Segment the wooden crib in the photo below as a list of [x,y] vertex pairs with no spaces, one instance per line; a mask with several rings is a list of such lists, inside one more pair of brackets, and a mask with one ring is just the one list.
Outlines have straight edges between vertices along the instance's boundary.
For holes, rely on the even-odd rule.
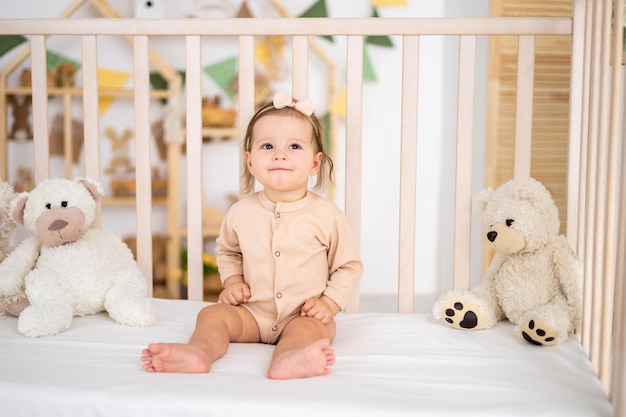
[[[179,138],[186,142],[186,210],[189,274],[188,301],[155,299],[159,323],[151,329],[129,329],[114,324],[101,315],[77,319],[71,330],[49,339],[28,340],[17,333],[13,319],[0,316],[0,407],[13,415],[57,414],[174,415],[241,415],[253,412],[276,415],[339,412],[349,415],[451,415],[462,410],[468,415],[541,415],[611,415],[608,396],[617,415],[626,415],[626,376],[624,303],[626,299],[624,254],[626,250],[626,178],[622,107],[623,83],[618,66],[609,65],[621,59],[622,34],[612,35],[607,2],[574,0],[573,17],[543,18],[258,19],[172,20],[92,19],[0,20],[0,34],[27,35],[31,42],[23,56],[31,58],[35,183],[50,176],[48,132],[48,89],[46,79],[46,41],[52,35],[80,36],[82,46],[81,77],[77,85],[84,102],[84,176],[101,178],[98,98],[97,70],[98,36],[130,37],[133,54],[135,144],[137,257],[140,268],[152,283],[152,185],[149,146],[151,139],[149,64],[157,58],[149,46],[152,36],[184,37],[186,57],[185,86],[178,73],[161,64],[169,84],[165,97],[184,99],[184,124]],[[138,359],[140,348],[155,337],[184,341],[203,302],[202,257],[202,173],[201,42],[230,35],[238,40],[237,126],[245,126],[255,110],[254,41],[263,34],[289,37],[292,48],[292,95],[305,98],[310,92],[311,35],[346,36],[346,77],[345,160],[335,161],[341,171],[346,211],[357,241],[361,242],[362,183],[363,78],[364,38],[374,35],[400,36],[402,41],[401,115],[387,123],[400,123],[399,223],[398,227],[398,314],[359,313],[359,294],[338,318],[337,367],[330,377],[276,384],[263,378],[268,346],[235,346],[208,376],[143,374]],[[483,332],[457,332],[415,312],[414,281],[419,274],[414,259],[420,232],[416,227],[416,207],[424,197],[416,192],[418,132],[418,92],[420,39],[437,35],[459,37],[459,69],[452,84],[458,84],[457,100],[454,201],[453,277],[444,277],[443,288],[470,289],[470,240],[472,177],[478,168],[472,165],[475,111],[474,106],[477,38],[510,34],[519,38],[514,177],[530,176],[535,40],[537,36],[572,35],[567,193],[567,237],[584,263],[584,320],[581,330],[563,346],[539,350],[514,339],[507,322]],[[175,165],[168,174],[168,214],[178,219],[178,169]],[[166,149],[171,160],[183,158],[181,141],[172,140]],[[0,136],[0,159],[4,178],[7,168],[6,137]],[[177,251],[181,235],[170,236],[170,253]],[[242,398],[235,395],[244,384],[251,391]],[[0,116],[0,130],[7,130],[6,115]],[[442,355],[456,367],[441,365]],[[623,0],[615,1],[618,10],[623,9]],[[532,372],[525,380],[519,373]]]

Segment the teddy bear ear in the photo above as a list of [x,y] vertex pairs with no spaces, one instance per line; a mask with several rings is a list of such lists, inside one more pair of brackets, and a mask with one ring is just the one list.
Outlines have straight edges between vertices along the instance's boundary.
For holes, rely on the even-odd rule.
[[86,178],[78,178],[77,181],[80,185],[81,184],[86,187],[86,188],[97,202],[103,194],[103,190],[100,184],[96,181],[90,178],[84,177]]
[[549,192],[542,183],[532,178],[524,178],[517,180],[516,187],[514,190],[515,197],[520,200],[527,200],[531,202],[535,201],[539,201],[546,198],[546,196],[551,199]]
[[24,224],[24,212],[26,203],[28,199],[28,193],[24,192],[20,194],[15,198],[11,201],[10,206],[11,210],[10,211],[10,216],[16,223]]
[[491,199],[493,195],[494,191],[491,187],[478,192],[474,197],[473,202],[473,209],[475,213],[482,214],[485,212],[487,204]]

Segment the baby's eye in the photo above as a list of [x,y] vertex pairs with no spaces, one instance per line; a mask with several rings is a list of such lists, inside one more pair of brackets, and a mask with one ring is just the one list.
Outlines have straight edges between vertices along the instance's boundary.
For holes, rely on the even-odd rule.
[[261,149],[273,149],[273,146],[271,144],[267,143],[264,144],[260,146]]
[[61,207],[65,207],[64,208],[68,206],[68,202],[66,201],[62,201],[61,203]]
[[290,149],[301,149],[301,146],[299,144],[295,143],[294,143],[289,146]]
[[46,209],[50,210],[51,208],[51,203],[48,203],[45,205]]
[[511,227],[511,226],[514,222],[514,220],[512,219],[507,219],[505,223],[506,223],[507,227]]

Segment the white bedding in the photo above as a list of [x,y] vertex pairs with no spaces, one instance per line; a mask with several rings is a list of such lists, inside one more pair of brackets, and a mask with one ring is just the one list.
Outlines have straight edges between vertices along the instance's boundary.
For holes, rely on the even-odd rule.
[[153,341],[186,341],[194,325],[196,312],[206,303],[189,301],[154,299],[159,323],[153,328],[138,329],[117,325],[105,314],[76,318],[68,331],[56,336],[39,339],[25,338],[16,331],[16,318],[0,316],[0,415],[4,417],[33,416],[154,416],[321,416],[509,416],[612,416],[611,406],[579,343],[573,338],[556,347],[535,347],[516,339],[509,323],[500,323],[493,330],[475,332],[452,330],[425,314],[342,313],[337,317],[338,331],[333,345],[338,356],[331,375],[300,380],[274,381],[265,378],[272,347],[260,344],[233,344],[225,357],[215,363],[210,374],[158,374],[144,372],[139,359],[141,349]]

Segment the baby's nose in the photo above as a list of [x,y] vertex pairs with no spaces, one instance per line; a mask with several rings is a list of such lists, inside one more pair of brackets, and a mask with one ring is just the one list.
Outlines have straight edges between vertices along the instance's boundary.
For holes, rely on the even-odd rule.
[[286,153],[280,150],[276,150],[273,157],[275,159],[286,159]]

